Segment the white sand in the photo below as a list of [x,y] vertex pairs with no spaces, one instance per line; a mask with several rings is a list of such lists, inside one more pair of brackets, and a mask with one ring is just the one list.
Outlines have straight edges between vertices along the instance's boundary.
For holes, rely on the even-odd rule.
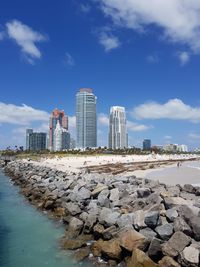
[[[158,162],[160,161],[188,159],[196,157],[196,155],[157,155],[151,154],[149,155],[128,155],[124,156],[118,155],[111,155],[89,156],[69,156],[58,158],[60,157],[55,157],[51,159],[47,158],[43,158],[39,161],[41,162],[31,161],[31,162],[37,165],[53,168],[62,171],[71,172],[75,172],[75,173],[79,172],[82,168],[89,166],[102,165],[106,164],[119,163],[127,163],[136,162],[153,161]],[[146,174],[148,171],[152,172],[152,168],[151,170],[146,171],[138,171],[140,172],[136,175],[139,176],[144,175],[143,172]],[[23,161],[27,162],[27,160]]]

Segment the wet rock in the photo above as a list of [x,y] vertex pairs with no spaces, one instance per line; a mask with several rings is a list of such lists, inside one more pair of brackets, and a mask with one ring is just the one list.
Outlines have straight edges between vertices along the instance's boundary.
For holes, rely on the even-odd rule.
[[156,229],[155,230],[162,240],[167,240],[172,236],[173,232],[173,226],[170,224],[169,223],[156,227]]
[[182,266],[187,267],[198,267],[199,265],[199,250],[191,246],[190,247],[186,247],[181,253],[180,257],[179,258],[179,262]]
[[73,256],[73,258],[74,258],[76,262],[81,262],[86,258],[89,256],[90,252],[90,251],[89,247],[84,247],[86,248],[82,248],[75,252]]
[[171,256],[173,258],[174,258],[179,255],[179,253],[183,251],[185,247],[189,245],[192,239],[183,233],[181,232],[177,232],[173,234],[173,235],[169,240],[169,241],[164,244],[162,250],[164,255]]
[[159,260],[159,267],[181,267],[179,264],[170,257],[169,256],[165,256],[165,258],[164,256],[160,262]]
[[178,211],[177,213],[176,209],[172,208],[173,209],[168,209],[166,212],[166,216],[170,222],[173,222],[175,219],[176,218],[178,217]]
[[81,232],[83,228],[83,221],[82,221],[77,218],[73,217],[70,221],[69,224],[68,231],[71,235],[71,238],[76,238]]
[[158,265],[151,260],[144,252],[138,249],[134,249],[132,253],[132,257],[128,260],[126,267],[157,267]]
[[152,212],[147,212],[145,215],[145,219],[144,221],[147,226],[151,228],[155,228],[157,226],[159,217],[159,212],[157,211],[150,211]]
[[47,200],[44,206],[44,208],[48,210],[53,208],[54,206],[54,201],[50,200]]
[[119,260],[121,256],[121,248],[117,239],[113,239],[109,241],[107,241],[99,240],[93,243],[91,247],[91,250],[94,256],[97,257],[102,256],[107,259],[110,259]]
[[82,240],[76,239],[68,239],[64,241],[62,245],[62,246],[64,249],[75,250],[80,248],[86,246],[86,242]]
[[190,236],[192,235],[192,231],[189,225],[187,224],[183,218],[179,217],[175,219],[174,222],[174,231],[176,232],[178,231],[182,232],[187,235]]

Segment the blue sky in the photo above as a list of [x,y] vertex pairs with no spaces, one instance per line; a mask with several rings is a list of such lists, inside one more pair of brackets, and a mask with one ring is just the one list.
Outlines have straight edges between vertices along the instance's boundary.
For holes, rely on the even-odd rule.
[[200,137],[200,93],[199,89],[200,79],[199,71],[200,63],[200,3],[196,0],[154,0],[150,1],[146,0],[88,0],[32,1],[19,0],[14,2],[10,0],[1,0],[0,7],[0,114],[0,149],[10,145],[24,145],[24,132],[27,127],[32,127],[36,130],[47,130],[49,113],[56,107],[64,110],[70,116],[70,130],[75,136],[75,93],[82,87],[91,87],[98,98],[98,145],[107,145],[107,129],[109,108],[113,105],[125,106],[127,113],[129,140],[130,145],[141,146],[143,138],[151,138],[153,144],[175,143],[186,144],[191,148],[199,147]]

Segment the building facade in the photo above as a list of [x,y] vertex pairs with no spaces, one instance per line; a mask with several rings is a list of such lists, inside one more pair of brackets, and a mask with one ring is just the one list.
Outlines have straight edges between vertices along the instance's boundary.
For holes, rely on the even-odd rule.
[[97,146],[97,129],[96,108],[96,103],[97,97],[92,93],[92,89],[90,89],[82,88],[76,95],[76,118],[77,146],[79,148],[84,149],[88,147],[92,148]]
[[30,144],[29,139],[29,135],[33,133],[33,129],[26,129],[26,150],[30,150]]
[[122,149],[126,148],[128,144],[128,140],[126,126],[126,114],[125,109],[124,107],[114,106],[110,108],[109,127],[109,148],[116,149]]
[[58,120],[57,123],[56,127],[54,131],[54,136],[53,141],[54,139],[53,147],[53,151],[61,151],[66,150],[70,148],[70,135],[68,131],[65,128],[61,127],[60,123]]
[[146,151],[150,151],[151,149],[151,140],[149,139],[144,139],[143,142],[143,150]]
[[54,132],[56,128],[57,124],[58,121],[60,125],[60,126],[66,130],[67,132],[68,130],[68,118],[65,114],[63,110],[61,111],[57,109],[54,109],[52,113],[50,118],[49,127],[49,149],[52,151],[54,147]]
[[32,151],[41,151],[46,149],[46,145],[47,135],[46,133],[41,133],[33,132],[29,134],[29,150]]

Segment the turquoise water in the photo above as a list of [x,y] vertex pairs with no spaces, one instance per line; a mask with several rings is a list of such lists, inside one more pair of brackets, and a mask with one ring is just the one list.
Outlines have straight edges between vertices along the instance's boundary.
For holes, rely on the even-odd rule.
[[59,224],[51,221],[42,213],[38,211],[27,202],[18,192],[18,188],[12,185],[8,177],[5,177],[0,170],[0,266],[3,267],[68,267],[76,267],[69,259],[69,252],[66,252],[59,250],[59,239],[63,236],[64,230]]

